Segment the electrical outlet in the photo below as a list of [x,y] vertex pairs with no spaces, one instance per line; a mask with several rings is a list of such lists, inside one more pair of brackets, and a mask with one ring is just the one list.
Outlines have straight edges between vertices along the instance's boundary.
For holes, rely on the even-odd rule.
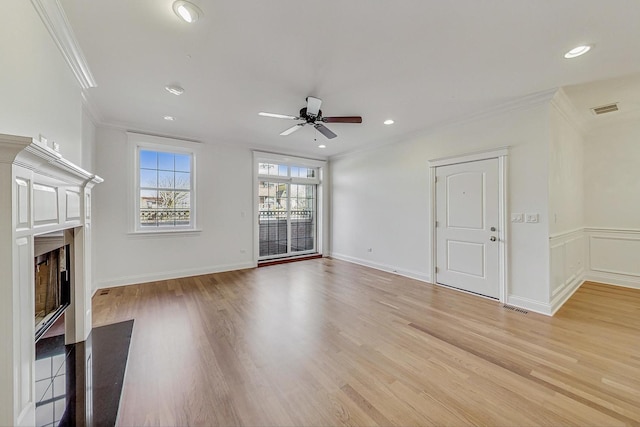
[[512,213],[511,216],[511,222],[514,223],[520,223],[524,222],[524,214],[520,213]]
[[539,221],[539,215],[537,214],[526,214],[525,218],[525,222],[528,223],[538,223]]
[[367,251],[368,252],[372,253],[370,252],[372,252],[372,248],[368,248]]

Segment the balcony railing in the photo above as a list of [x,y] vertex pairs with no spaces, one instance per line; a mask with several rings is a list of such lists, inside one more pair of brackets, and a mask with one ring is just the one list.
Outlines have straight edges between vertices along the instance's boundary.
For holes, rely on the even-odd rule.
[[[287,234],[288,230],[287,223],[287,211],[261,211],[259,213],[259,252],[260,256],[267,256],[285,254],[287,253]],[[315,229],[314,212],[305,208],[304,210],[292,210],[290,213],[291,227],[290,226],[291,236],[290,240],[291,248],[291,253],[311,250],[315,248]]]
[[[286,220],[287,216],[287,211],[281,210],[259,210],[259,221],[268,220]],[[292,210],[290,217],[292,219],[300,219],[311,220],[313,215],[313,210]]]
[[140,225],[143,226],[170,225],[190,225],[190,209],[140,209]]

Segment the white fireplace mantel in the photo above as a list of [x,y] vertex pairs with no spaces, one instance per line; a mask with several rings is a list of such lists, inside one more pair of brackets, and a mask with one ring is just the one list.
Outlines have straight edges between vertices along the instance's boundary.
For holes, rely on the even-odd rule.
[[35,424],[35,384],[34,369],[35,363],[34,280],[34,236],[58,230],[72,230],[72,251],[71,304],[65,312],[65,340],[68,344],[85,341],[91,330],[91,191],[102,179],[64,159],[60,154],[39,141],[26,137],[0,134],[0,338],[2,342],[0,349],[0,425],[26,426]]

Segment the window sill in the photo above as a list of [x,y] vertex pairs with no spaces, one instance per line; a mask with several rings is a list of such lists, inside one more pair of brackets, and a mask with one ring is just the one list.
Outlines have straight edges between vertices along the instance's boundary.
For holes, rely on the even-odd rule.
[[142,230],[130,232],[127,233],[128,236],[149,237],[159,237],[178,236],[182,236],[197,235],[201,233],[203,229],[171,229],[169,230],[153,230],[155,231],[147,230]]

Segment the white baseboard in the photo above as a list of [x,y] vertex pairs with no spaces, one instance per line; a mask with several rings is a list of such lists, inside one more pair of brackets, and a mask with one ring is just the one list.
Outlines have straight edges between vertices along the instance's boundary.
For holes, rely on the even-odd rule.
[[587,273],[585,277],[585,281],[589,281],[624,287],[636,289],[640,289],[640,277],[636,276],[630,276],[611,273],[607,273],[592,270]]
[[543,315],[552,316],[553,311],[551,304],[543,303],[542,302],[523,297],[512,295],[507,296],[507,305],[513,306],[538,313]]
[[208,274],[252,268],[256,267],[255,263],[251,262],[245,262],[247,263],[232,264],[193,269],[177,270],[153,274],[136,275],[117,278],[98,282],[97,287],[94,293],[99,289],[151,282]]
[[584,282],[584,274],[581,274],[573,280],[567,285],[552,299],[551,304],[551,308],[552,310],[551,315],[554,315],[570,298],[580,287]]
[[431,279],[429,274],[426,274],[409,270],[404,270],[394,266],[374,262],[334,252],[329,255],[331,257],[340,260],[364,266],[383,271],[395,274],[424,282],[431,283]]

